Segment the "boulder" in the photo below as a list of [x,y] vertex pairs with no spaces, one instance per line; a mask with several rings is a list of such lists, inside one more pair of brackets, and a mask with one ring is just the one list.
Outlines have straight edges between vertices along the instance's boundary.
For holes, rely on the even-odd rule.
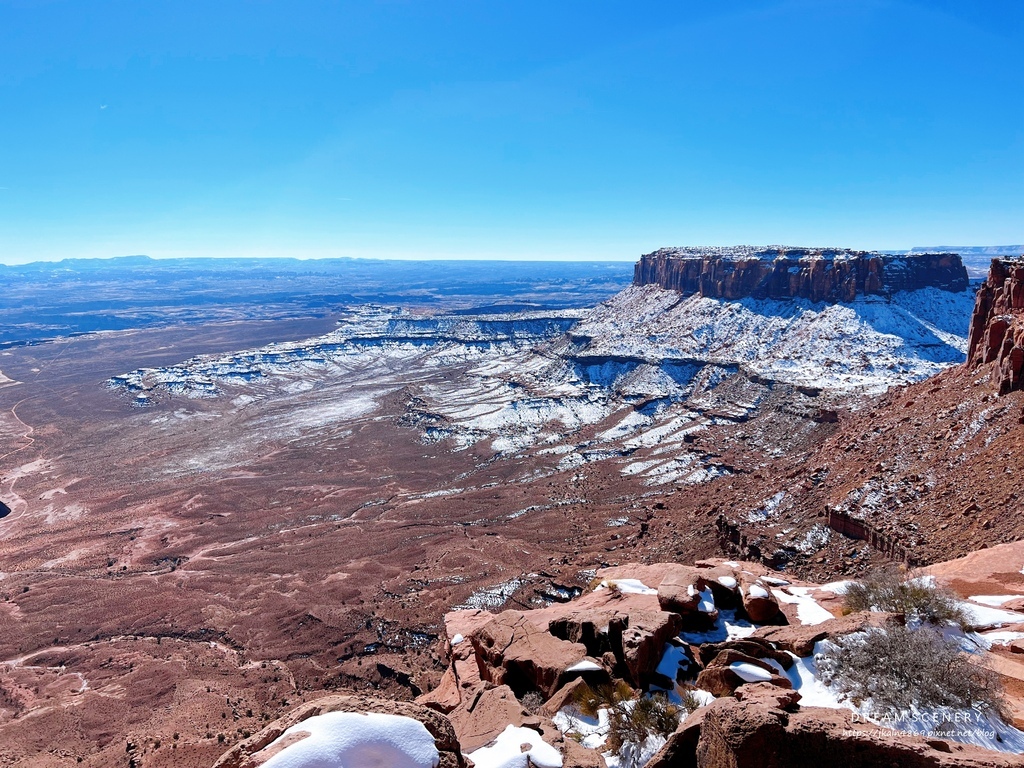
[[736,700],[746,702],[750,705],[759,705],[791,712],[796,711],[802,697],[798,691],[784,688],[766,683],[747,683],[737,689],[735,693]]
[[762,671],[767,677],[767,682],[780,688],[792,688],[792,682],[778,673],[776,669],[760,659],[746,655],[734,650],[727,650],[720,653],[698,676],[695,684],[697,688],[708,691],[716,696],[727,696],[732,694],[740,687],[750,682],[747,675],[741,673],[733,664],[742,664]]
[[743,609],[752,622],[759,624],[779,623],[780,607],[778,601],[772,593],[770,586],[758,580],[750,580],[743,583],[741,589]]
[[731,566],[720,564],[712,567],[700,567],[700,574],[712,592],[717,607],[731,609],[740,606],[740,594],[739,589],[741,574]]
[[628,680],[636,687],[646,687],[659,663],[666,643],[681,632],[683,623],[678,614],[661,611],[634,612],[630,617],[629,624],[621,633],[622,661],[628,673]]
[[570,642],[584,644],[589,655],[598,656],[621,647],[620,638],[630,619],[629,614],[618,610],[585,609],[571,611],[548,621],[548,631],[556,637]]
[[793,664],[792,656],[773,647],[769,641],[762,638],[753,637],[733,640],[728,640],[716,643],[705,643],[699,646],[696,658],[702,666],[707,666],[724,651],[733,650],[754,658],[761,659],[769,658],[779,663],[783,668],[788,670]]
[[552,721],[544,714],[532,714],[525,709],[508,686],[493,686],[486,682],[480,684],[458,709],[449,716],[464,752],[468,754],[491,743],[510,725],[529,728],[539,733],[543,740],[558,750],[563,756],[563,768],[605,768],[605,762],[599,753],[585,748],[572,740],[564,738]]
[[534,623],[521,611],[509,610],[494,616],[483,626],[473,632],[469,639],[474,649],[482,678],[496,685],[508,685],[519,697],[530,691],[538,691],[547,699],[567,680],[567,669],[583,660],[587,653],[585,645],[560,639],[550,634],[547,629]]
[[416,698],[416,702],[445,714],[449,713],[460,704],[462,697],[455,672],[454,666],[449,666],[446,670],[436,688]]
[[[467,768],[453,724],[442,714],[416,703],[385,700],[357,694],[329,696],[304,704],[271,723],[256,734],[238,743],[218,759],[213,768],[257,768],[286,746],[281,744],[270,746],[285,730],[311,717],[331,712],[374,713],[404,716],[420,721],[434,738],[440,757],[439,768]],[[302,735],[297,734],[297,741]]]
[[467,639],[473,632],[489,623],[493,618],[493,614],[479,609],[448,612],[445,617],[446,637],[444,641],[444,651],[450,657],[451,661],[437,688],[417,698],[417,702],[436,710],[445,713],[452,711],[461,701],[465,692],[472,689],[482,681],[480,669],[472,643]]
[[751,635],[750,640],[763,639],[769,641],[778,649],[791,652],[797,656],[805,657],[813,655],[815,643],[828,638],[847,634],[872,627],[880,627],[890,622],[903,622],[903,615],[883,612],[859,612],[813,625],[796,625],[761,627]]
[[698,610],[701,600],[701,592],[707,588],[707,584],[701,575],[697,572],[697,568],[692,571],[671,575],[661,582],[657,589],[659,605],[663,610],[683,615],[694,614]]
[[587,685],[580,677],[567,683],[561,688],[545,703],[541,709],[541,714],[551,718],[562,708],[573,704],[578,693],[582,689]]
[[510,724],[519,727],[524,725],[538,727],[541,720],[526,711],[508,686],[494,686],[485,682],[479,684],[460,706],[451,712],[448,717],[457,735],[462,748],[467,754],[490,743]]

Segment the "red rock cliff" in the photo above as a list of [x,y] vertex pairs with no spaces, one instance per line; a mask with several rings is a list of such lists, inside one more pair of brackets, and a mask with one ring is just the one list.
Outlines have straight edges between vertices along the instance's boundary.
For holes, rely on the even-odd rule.
[[993,259],[988,278],[978,292],[969,334],[968,367],[992,364],[1001,395],[1024,388],[1024,258],[1017,260]]
[[873,252],[842,249],[817,249],[771,246],[762,248],[745,246],[733,248],[682,248],[662,249],[641,257],[635,268],[634,285],[657,284],[663,288],[715,298],[738,299],[747,297],[781,299],[796,298],[833,302],[851,301],[859,295],[880,294],[930,287],[962,292],[968,285],[968,274],[958,254],[952,253],[934,253],[894,256]]

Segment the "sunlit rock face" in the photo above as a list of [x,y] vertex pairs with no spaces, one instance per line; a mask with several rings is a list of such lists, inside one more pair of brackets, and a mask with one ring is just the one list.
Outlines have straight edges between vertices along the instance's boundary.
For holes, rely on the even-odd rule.
[[769,299],[802,298],[817,302],[849,302],[862,295],[886,295],[894,292],[933,287],[954,292],[966,290],[969,275],[957,253],[926,253],[907,256],[892,256],[875,252],[833,248],[798,248],[782,246],[739,246],[727,248],[665,248],[643,256],[635,267],[634,284],[639,286],[653,284],[685,294],[732,300],[744,298]]
[[1000,395],[1024,388],[1024,323],[1021,318],[1024,308],[1024,260],[1005,260],[995,259],[992,263],[989,276],[978,292],[969,335],[968,363],[971,367],[992,364]]

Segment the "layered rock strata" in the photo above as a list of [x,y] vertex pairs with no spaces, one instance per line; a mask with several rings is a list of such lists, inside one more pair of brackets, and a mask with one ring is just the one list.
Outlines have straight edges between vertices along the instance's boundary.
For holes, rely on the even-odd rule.
[[968,365],[974,367],[992,364],[1000,395],[1024,388],[1024,258],[1012,260],[993,259],[988,277],[978,292],[969,334]]
[[967,271],[957,253],[929,253],[900,256],[845,249],[822,249],[776,246],[758,247],[742,246],[731,248],[664,248],[641,257],[634,271],[634,285],[653,284],[685,294],[732,300],[750,297],[761,299],[784,299],[801,298],[816,302],[849,302],[862,295],[888,295],[896,292],[932,287],[954,292],[964,291],[969,283]]

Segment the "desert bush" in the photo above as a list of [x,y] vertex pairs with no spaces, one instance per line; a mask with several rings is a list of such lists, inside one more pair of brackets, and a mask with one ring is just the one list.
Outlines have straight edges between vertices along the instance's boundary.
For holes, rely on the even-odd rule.
[[911,708],[948,707],[959,709],[972,708],[987,710],[1001,716],[1005,715],[1001,684],[997,674],[975,662],[962,650],[957,642],[928,627],[912,630],[900,625],[890,625],[883,629],[873,629],[840,637],[827,644],[816,660],[821,680],[838,690],[858,706],[869,704],[873,715],[891,715]]
[[524,709],[531,714],[537,714],[542,708],[545,701],[543,695],[536,691],[530,691],[523,695],[521,699],[521,703]]
[[909,621],[916,620],[932,624],[953,623],[962,626],[966,624],[967,618],[955,595],[949,590],[924,577],[914,578],[894,567],[875,569],[863,581],[850,583],[844,595],[844,607],[850,612],[869,610],[887,611],[904,614]]
[[634,694],[633,689],[621,679],[612,683],[603,684],[593,688],[585,684],[578,687],[573,693],[573,703],[580,712],[587,717],[596,718],[600,709],[612,709],[623,702],[631,700]]
[[[608,710],[608,731],[605,746],[618,756],[623,766],[637,766],[643,749],[651,737],[667,738],[678,726],[680,718],[680,709],[674,705],[662,694],[635,697],[633,689],[622,680],[592,689],[585,685],[578,688],[574,697],[574,704],[581,714],[590,717],[597,717],[599,710]],[[691,695],[686,699],[692,699],[692,703],[697,704],[696,698]]]
[[701,700],[692,688],[687,688],[681,689],[677,686],[677,691],[681,698],[681,707],[687,714],[691,714],[703,705]]
[[648,696],[642,696],[615,707],[609,712],[609,731],[607,744],[615,753],[621,753],[625,745],[641,746],[652,736],[660,736],[666,738],[674,732],[679,723],[679,709],[668,701],[664,694],[656,694]]

